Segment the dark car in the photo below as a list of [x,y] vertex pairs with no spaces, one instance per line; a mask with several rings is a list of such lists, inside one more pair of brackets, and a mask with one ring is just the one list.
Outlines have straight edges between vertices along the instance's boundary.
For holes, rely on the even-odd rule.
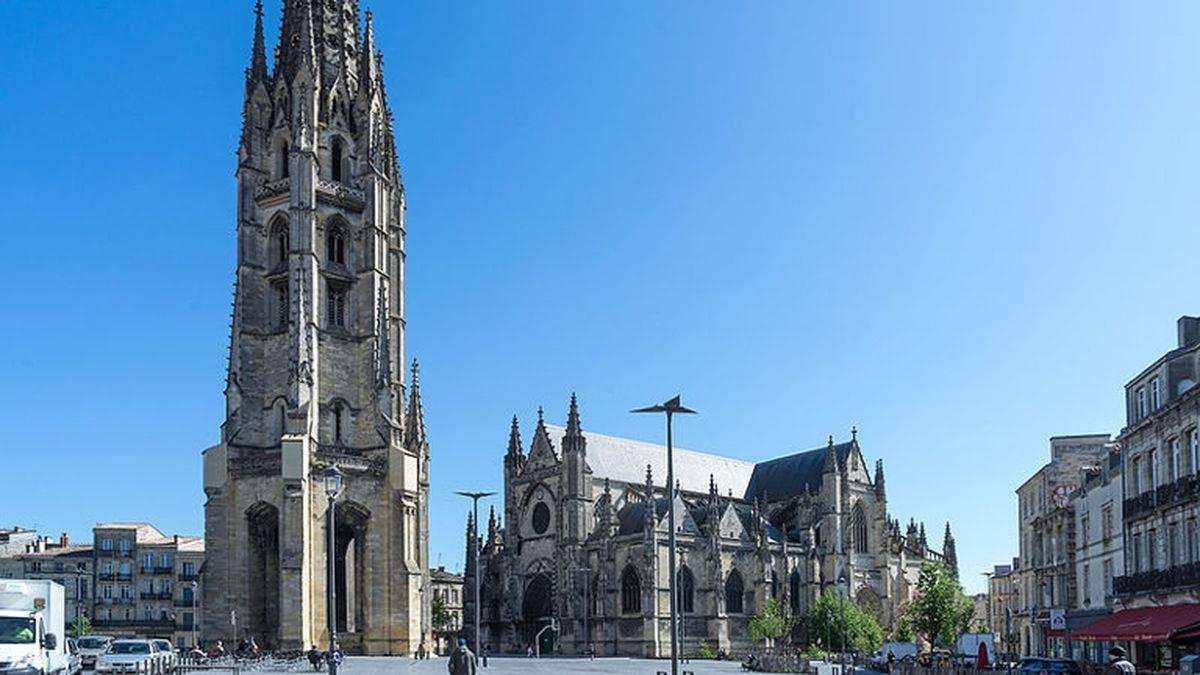
[[1026,675],[1081,675],[1082,671],[1079,665],[1073,660],[1038,657],[1026,657],[1021,660],[1016,670]]

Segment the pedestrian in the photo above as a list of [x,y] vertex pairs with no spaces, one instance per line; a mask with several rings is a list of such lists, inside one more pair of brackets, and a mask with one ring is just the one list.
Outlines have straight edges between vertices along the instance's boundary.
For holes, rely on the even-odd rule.
[[458,646],[451,655],[448,662],[448,669],[449,675],[475,675],[476,671],[476,656],[467,648],[467,642],[465,638],[460,637],[457,642]]
[[490,652],[490,643],[483,644],[482,653],[482,667],[488,667]]
[[1132,663],[1126,659],[1126,652],[1122,647],[1114,646],[1109,652],[1109,665],[1105,672],[1105,675],[1136,675],[1136,669]]
[[534,651],[533,646],[534,645],[531,644],[527,645],[527,658],[533,658],[534,656]]

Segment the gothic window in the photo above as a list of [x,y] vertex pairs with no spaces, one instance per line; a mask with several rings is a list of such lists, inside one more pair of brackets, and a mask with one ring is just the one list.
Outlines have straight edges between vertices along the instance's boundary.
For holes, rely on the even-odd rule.
[[590,615],[598,615],[600,589],[598,577],[593,577],[591,582],[590,595]]
[[347,421],[344,406],[340,403],[333,404],[331,424],[332,434],[334,442],[340,444],[344,439],[344,430]]
[[770,576],[770,583],[769,594],[772,599],[778,599],[779,595],[779,587],[777,573],[772,569]]
[[341,227],[335,226],[330,227],[326,237],[326,248],[327,258],[329,262],[339,264],[345,264],[345,232]]
[[549,507],[543,502],[540,502],[535,505],[532,515],[532,525],[535,533],[540,535],[546,532],[550,523],[551,515]]
[[789,601],[790,607],[793,613],[799,612],[800,608],[801,582],[800,575],[798,569],[794,569],[790,576],[789,583]]
[[621,582],[622,593],[621,598],[622,613],[641,613],[641,597],[640,578],[635,568],[631,565],[626,567],[622,575]]
[[694,577],[687,566],[680,567],[677,591],[678,596],[679,610],[682,613],[690,613],[694,612]]
[[289,250],[288,229],[286,220],[282,218],[278,218],[272,226],[269,244],[269,252],[271,264],[277,267],[283,267],[286,263]]
[[289,175],[289,152],[288,141],[285,139],[281,139],[276,154],[276,174],[277,178],[287,178]]
[[275,284],[274,288],[276,301],[275,323],[277,328],[282,328],[287,326],[289,317],[289,302],[288,287],[286,282]]
[[330,327],[345,327],[345,313],[346,293],[344,289],[330,286],[327,293],[327,322]]
[[862,508],[861,503],[856,503],[852,513],[852,531],[854,552],[864,554],[868,552],[867,531],[867,522]]
[[330,162],[331,176],[332,180],[338,182],[342,181],[342,165],[344,152],[341,139],[335,137],[331,143],[330,156]]
[[742,577],[736,569],[730,572],[725,584],[726,605],[727,613],[743,613],[744,587]]

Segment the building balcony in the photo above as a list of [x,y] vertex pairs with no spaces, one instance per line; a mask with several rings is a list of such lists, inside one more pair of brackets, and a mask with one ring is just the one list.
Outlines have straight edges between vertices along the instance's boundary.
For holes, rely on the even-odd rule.
[[178,598],[174,600],[174,608],[191,609],[194,607],[199,610],[200,605],[197,597],[196,600],[184,598]]
[[1200,499],[1200,478],[1194,475],[1181,478],[1172,483],[1161,485],[1152,490],[1148,490],[1137,496],[1123,500],[1123,517],[1126,521],[1135,520],[1153,513],[1157,510],[1169,508],[1181,504]]
[[1114,578],[1114,589],[1117,596],[1125,596],[1158,591],[1163,591],[1188,588],[1200,586],[1200,563],[1190,563],[1169,568],[1165,570],[1157,570],[1118,577]]
[[193,581],[197,581],[199,578],[199,574],[194,572],[190,573],[182,572],[178,576],[178,580],[188,582]]
[[139,597],[143,600],[171,600],[173,596],[172,592],[168,591],[156,592],[152,591],[150,592],[141,592]]
[[124,573],[114,572],[104,573],[102,572],[97,574],[98,579],[102,581],[130,581],[132,578],[132,573]]
[[120,620],[116,619],[109,620],[97,619],[93,620],[94,625],[98,628],[113,627],[140,627],[144,628],[169,630],[174,629],[176,625],[174,619],[124,619]]

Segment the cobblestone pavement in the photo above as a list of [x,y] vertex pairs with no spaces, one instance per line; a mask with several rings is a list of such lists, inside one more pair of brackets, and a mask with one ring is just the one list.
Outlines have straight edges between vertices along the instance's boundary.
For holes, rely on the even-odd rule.
[[[602,673],[612,673],[618,675],[654,675],[659,672],[670,672],[670,662],[665,660],[614,658],[581,659],[565,658],[530,659],[515,657],[491,657],[488,668],[479,668],[477,675],[516,675],[520,674],[587,675]],[[447,675],[447,657],[433,658],[423,661],[395,657],[348,657],[339,669],[339,675]],[[686,671],[693,672],[697,675],[724,675],[742,672],[737,662],[695,661],[680,665],[681,675]]]

